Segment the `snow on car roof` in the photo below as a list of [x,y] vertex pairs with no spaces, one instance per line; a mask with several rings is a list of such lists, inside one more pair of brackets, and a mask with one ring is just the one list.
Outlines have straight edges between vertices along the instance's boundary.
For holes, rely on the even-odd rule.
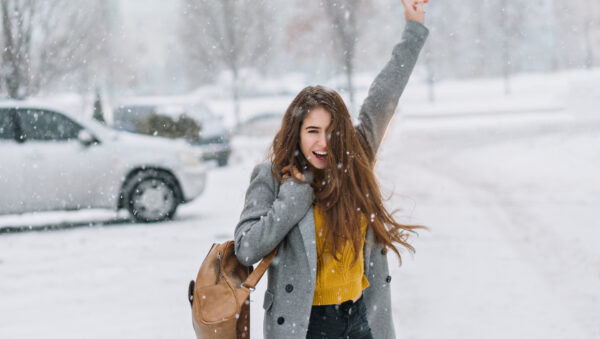
[[79,104],[69,101],[38,99],[14,100],[0,100],[0,108],[38,109],[54,111],[60,113],[92,130],[94,133],[105,133],[109,129],[105,126],[99,123],[85,114],[85,110],[76,108]]
[[83,116],[84,109],[78,109],[74,107],[79,105],[72,103],[59,102],[47,100],[34,99],[20,100],[14,100],[0,100],[0,108],[20,108],[39,109],[52,110],[67,114],[71,117],[77,119]]

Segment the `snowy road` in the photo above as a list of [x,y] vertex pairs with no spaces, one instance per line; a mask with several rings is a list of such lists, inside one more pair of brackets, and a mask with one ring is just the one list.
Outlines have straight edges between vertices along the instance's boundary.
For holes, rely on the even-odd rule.
[[408,338],[599,338],[600,331],[600,250],[595,243],[600,231],[594,212],[600,204],[599,183],[595,170],[600,166],[600,126],[593,122],[567,122],[569,118],[556,123],[531,123],[515,125],[515,121],[498,121],[472,129],[456,129],[456,121],[451,128],[410,129],[398,140],[398,149],[385,148],[382,172],[392,173],[395,163],[386,159],[397,157],[411,160],[409,165],[395,169],[396,173],[405,172],[402,179],[394,183],[417,203],[417,219],[433,228],[431,233],[424,233],[417,243],[418,254],[396,274],[402,277],[402,295],[397,307],[400,330]]
[[[600,250],[596,244],[600,231],[595,213],[600,202],[600,183],[594,170],[600,167],[600,127],[593,124],[563,124],[561,115],[531,120],[516,121],[503,117],[474,123],[470,120],[397,120],[392,125],[380,154],[377,172],[388,194],[393,194],[389,205],[402,208],[398,215],[403,222],[424,224],[432,228],[413,242],[417,250],[416,256],[405,255],[401,269],[391,258],[395,326],[400,338],[600,338]],[[193,333],[186,296],[188,284],[213,241],[230,239],[241,208],[252,165],[262,158],[268,139],[236,140],[236,152],[230,167],[211,171],[207,190],[201,198],[181,208],[174,222],[154,225],[115,225],[39,233],[3,234],[0,238],[0,338],[193,338]],[[252,336],[260,338],[262,331],[262,294],[266,284],[262,281],[252,299]]]

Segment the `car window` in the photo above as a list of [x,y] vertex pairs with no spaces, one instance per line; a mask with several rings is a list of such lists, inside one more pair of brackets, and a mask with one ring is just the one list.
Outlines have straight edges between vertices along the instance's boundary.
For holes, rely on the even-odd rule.
[[208,107],[202,104],[196,104],[192,106],[190,110],[192,115],[196,118],[200,119],[201,120],[213,120],[217,118],[213,114]]
[[0,110],[0,139],[13,139],[14,137],[14,123],[9,110],[3,110]]
[[149,105],[121,105],[116,108],[113,113],[114,117],[114,122],[113,126],[115,129],[128,131],[135,132],[137,128],[137,122],[147,116],[156,111],[156,107]]
[[18,111],[18,115],[21,129],[22,138],[26,140],[64,141],[65,140],[76,139],[82,127],[70,119],[58,113],[49,111],[32,109],[23,109]]

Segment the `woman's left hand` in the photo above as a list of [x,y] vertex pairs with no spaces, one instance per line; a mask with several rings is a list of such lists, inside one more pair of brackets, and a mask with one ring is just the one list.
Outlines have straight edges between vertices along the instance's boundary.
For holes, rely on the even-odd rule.
[[428,0],[411,0],[409,3],[409,0],[402,0],[405,10],[405,17],[407,21],[410,20],[418,22],[424,25],[425,12],[423,8],[423,4],[428,2]]
[[[304,174],[299,171],[295,166],[288,165],[284,167],[283,167],[281,171],[283,175],[284,180],[285,179],[290,177],[292,174],[294,178],[305,183],[306,179],[304,175]],[[290,170],[291,168],[291,172],[290,174]]]

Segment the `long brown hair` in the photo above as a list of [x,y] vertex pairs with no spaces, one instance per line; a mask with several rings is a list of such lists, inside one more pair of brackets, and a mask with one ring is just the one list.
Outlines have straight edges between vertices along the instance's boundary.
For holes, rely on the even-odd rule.
[[[401,255],[394,243],[399,243],[414,253],[415,249],[407,241],[409,233],[416,233],[415,229],[427,227],[419,225],[404,225],[395,221],[392,214],[384,207],[382,195],[374,174],[375,156],[364,135],[360,135],[354,126],[346,106],[337,92],[321,86],[309,86],[300,91],[285,112],[280,129],[276,135],[271,146],[269,157],[271,161],[273,174],[280,184],[283,180],[282,168],[289,165],[294,166],[302,171],[310,170],[314,178],[311,183],[315,193],[315,202],[325,211],[324,220],[326,226],[325,241],[334,257],[338,260],[337,254],[342,252],[346,241],[350,241],[354,249],[354,263],[358,257],[362,240],[361,227],[362,218],[365,216],[375,235],[375,242],[393,250],[397,255],[401,264]],[[327,129],[327,167],[323,170],[319,170],[310,165],[300,150],[300,131],[302,123],[309,111],[320,106],[331,114],[331,122]]]

